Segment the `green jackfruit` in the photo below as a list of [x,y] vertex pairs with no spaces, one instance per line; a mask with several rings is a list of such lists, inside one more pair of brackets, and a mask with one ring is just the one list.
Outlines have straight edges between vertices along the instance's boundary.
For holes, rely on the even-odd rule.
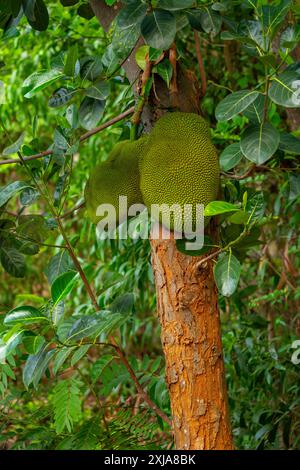
[[[183,223],[187,217],[193,231],[195,226],[196,214],[196,204],[201,204],[205,206],[211,201],[217,199],[219,187],[219,166],[217,152],[211,140],[209,126],[203,118],[195,114],[175,112],[165,115],[157,121],[148,138],[143,157],[140,161],[140,175],[141,179],[140,186],[144,203],[150,212],[152,204],[167,205],[158,215],[159,221],[172,230],[180,231],[184,228]],[[192,204],[192,213],[183,213],[184,204]],[[168,208],[175,204],[179,206],[170,214]]]
[[98,206],[102,204],[112,204],[116,210],[117,224],[122,223],[127,217],[127,212],[125,209],[120,212],[119,207],[119,196],[127,196],[127,203],[129,208],[133,204],[142,203],[142,197],[139,185],[139,174],[138,161],[147,138],[143,138],[134,142],[126,141],[122,141],[115,145],[108,158],[108,160],[96,166],[92,171],[87,182],[84,193],[87,213],[92,222],[96,224],[107,214],[98,217],[96,213]]

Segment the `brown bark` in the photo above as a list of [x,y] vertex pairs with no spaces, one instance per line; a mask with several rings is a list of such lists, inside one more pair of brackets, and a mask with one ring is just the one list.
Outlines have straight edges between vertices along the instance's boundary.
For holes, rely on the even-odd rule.
[[166,378],[170,395],[176,449],[202,450],[233,449],[230,427],[222,350],[220,324],[217,299],[217,293],[214,281],[211,261],[198,268],[200,258],[187,256],[177,251],[174,240],[151,240],[152,252],[152,262],[155,278],[157,294],[157,305],[162,329],[161,338],[166,361]]
[[[178,252],[174,240],[151,240],[152,256],[152,265],[155,277],[158,312],[162,329],[162,341],[166,364],[166,379],[169,388],[176,448],[186,450],[233,449],[229,418],[222,351],[220,324],[216,288],[213,276],[212,261],[205,263],[199,268],[198,264],[201,258],[188,256]],[[200,113],[199,102],[199,87],[192,71],[185,71],[178,65],[177,74],[178,98],[178,108],[183,112],[191,112]],[[149,131],[155,121],[165,112],[172,107],[172,98],[164,82],[158,77],[155,83],[155,92],[151,96],[149,103],[141,116],[145,130]],[[91,0],[91,4],[100,22],[107,28],[107,20],[103,21],[107,8],[102,0]],[[123,65],[128,77],[132,77],[136,72],[136,66],[131,56]],[[133,69],[128,71],[129,63]],[[111,10],[108,14],[111,22]]]

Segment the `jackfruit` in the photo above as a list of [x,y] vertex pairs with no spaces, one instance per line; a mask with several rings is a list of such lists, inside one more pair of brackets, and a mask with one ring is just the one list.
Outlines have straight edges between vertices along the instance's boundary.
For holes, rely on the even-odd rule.
[[110,154],[107,161],[99,164],[93,169],[86,184],[84,195],[88,217],[96,224],[109,214],[97,215],[96,213],[98,206],[102,204],[110,204],[116,209],[116,225],[122,223],[127,217],[127,208],[119,209],[119,196],[127,196],[127,204],[129,208],[133,204],[142,203],[142,197],[139,185],[139,171],[138,164],[139,156],[143,150],[146,139],[145,137],[133,142],[128,141],[122,141],[116,144]]
[[[170,230],[180,231],[184,230],[184,222],[189,223],[191,228],[195,231],[196,214],[196,204],[206,205],[217,198],[219,187],[219,166],[217,152],[211,140],[209,125],[202,117],[192,113],[175,112],[166,114],[157,121],[149,136],[142,159],[140,159],[140,187],[144,202],[149,212],[152,204],[165,205],[158,214],[151,214]],[[190,213],[184,212],[183,206],[190,203],[192,209]],[[178,205],[172,213],[169,209],[172,205]]]

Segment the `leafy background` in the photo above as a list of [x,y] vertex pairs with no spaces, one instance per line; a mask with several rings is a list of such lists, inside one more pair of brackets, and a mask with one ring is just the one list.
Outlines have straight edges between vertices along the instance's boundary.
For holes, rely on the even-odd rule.
[[[215,277],[220,296],[224,352],[233,431],[237,449],[299,449],[300,406],[299,363],[292,361],[293,343],[299,336],[299,189],[299,129],[289,121],[289,110],[298,108],[300,68],[296,52],[299,36],[299,6],[297,2],[231,1],[212,2],[180,0],[126,1],[109,33],[104,33],[87,3],[74,0],[25,2],[16,0],[10,2],[0,1],[1,51],[0,111],[2,160],[25,159],[26,165],[1,165],[0,214],[1,295],[0,302],[0,436],[2,449],[110,449],[173,448],[169,426],[145,404],[109,339],[112,335],[125,353],[133,371],[153,402],[166,414],[171,414],[165,380],[148,240],[99,240],[81,205],[86,178],[97,162],[104,161],[115,143],[130,136],[130,121],[118,122],[80,143],[80,136],[134,105],[132,90],[120,67],[141,34],[147,44],[137,51],[136,60],[142,69],[145,65],[145,54],[157,61],[175,39],[180,61],[200,77],[197,64],[194,31],[199,34],[207,81],[207,91],[201,102],[203,112],[210,123],[214,142],[220,152],[224,200],[206,206],[206,216],[219,215],[221,227],[219,257],[215,259]],[[101,313],[95,311],[66,243],[66,238],[76,253],[87,280],[93,283]],[[172,66],[165,56],[152,70],[170,86]],[[26,159],[42,151],[49,152],[44,158]],[[63,234],[54,214],[62,218]],[[203,253],[212,243],[207,239]]]

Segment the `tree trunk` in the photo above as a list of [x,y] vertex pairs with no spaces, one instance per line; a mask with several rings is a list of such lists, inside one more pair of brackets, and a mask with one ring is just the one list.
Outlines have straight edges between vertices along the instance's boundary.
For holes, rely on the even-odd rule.
[[[151,239],[152,263],[155,277],[158,312],[161,324],[162,342],[166,363],[166,380],[169,388],[176,448],[186,450],[233,449],[228,408],[221,340],[221,333],[216,288],[213,275],[212,262],[198,268],[200,258],[184,255],[177,251],[174,240]],[[178,103],[181,111],[199,113],[199,89],[194,75],[189,71],[184,71],[178,67]],[[144,112],[142,118],[146,131],[150,130],[154,121],[172,106],[170,95],[163,81],[158,78],[155,88],[156,93],[150,99],[151,104]],[[90,0],[91,6],[100,22],[106,30],[113,17],[111,8],[106,5],[103,0]],[[134,58],[134,50],[130,57],[124,62],[123,66],[130,81],[140,73]],[[118,11],[118,5],[114,13]]]
[[166,361],[166,378],[170,396],[176,449],[190,450],[219,449],[233,449],[230,427],[222,351],[220,323],[217,300],[217,293],[213,276],[212,261],[198,267],[200,258],[187,256],[177,251],[174,240],[157,240],[151,239],[152,263],[156,284],[158,313],[160,318],[162,343]]

